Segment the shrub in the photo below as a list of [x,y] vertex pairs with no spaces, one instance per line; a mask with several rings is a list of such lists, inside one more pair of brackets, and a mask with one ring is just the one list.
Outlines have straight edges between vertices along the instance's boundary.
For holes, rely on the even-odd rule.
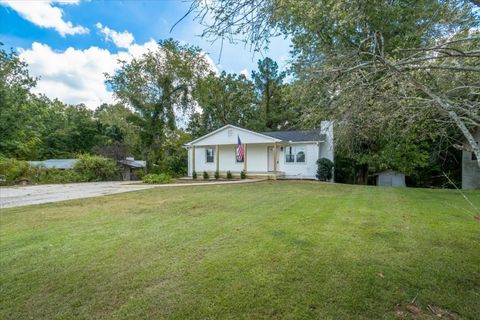
[[54,169],[47,169],[44,167],[38,167],[32,168],[33,173],[31,176],[31,181],[35,183],[42,184],[66,183],[83,182],[82,176],[78,174],[78,173],[71,169],[66,170]]
[[242,170],[240,174],[241,179],[246,179],[247,176],[245,170]]
[[207,180],[208,178],[209,180],[209,175],[205,170],[203,173],[203,179]]
[[82,180],[87,182],[92,181],[99,181],[120,180],[120,170],[115,161],[99,156],[85,155],[87,154],[78,156],[78,161],[75,165],[73,169],[76,173],[80,175]]
[[31,174],[32,169],[27,161],[18,160],[11,158],[5,158],[1,157],[0,160],[0,175],[4,177],[5,181],[1,183],[7,185],[11,184],[15,184],[19,179],[28,179]]
[[144,183],[155,184],[163,184],[170,183],[173,179],[170,175],[165,173],[160,173],[162,174],[148,174],[143,177],[143,179]]
[[220,175],[219,171],[215,171],[214,176],[214,177],[217,181],[220,177]]
[[194,171],[192,173],[192,177],[195,181],[197,178],[197,173],[198,172]]
[[326,158],[322,158],[317,160],[317,163],[318,167],[316,176],[319,180],[326,181],[332,179],[333,173],[332,175],[332,170],[334,165],[332,161]]
[[232,173],[230,172],[232,171],[227,171],[227,176],[226,174],[227,179],[232,179],[233,177]]

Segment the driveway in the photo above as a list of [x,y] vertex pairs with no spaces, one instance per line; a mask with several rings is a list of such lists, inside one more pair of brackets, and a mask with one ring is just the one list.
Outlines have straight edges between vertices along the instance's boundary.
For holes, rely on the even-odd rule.
[[244,179],[246,180],[222,181],[200,182],[189,182],[158,185],[153,184],[133,183],[129,181],[100,182],[75,183],[26,186],[0,187],[0,208],[6,208],[46,203],[76,199],[94,197],[106,195],[153,188],[170,187],[204,186],[211,185],[249,183],[263,181],[267,179]]
[[80,183],[45,185],[6,187],[0,187],[0,208],[4,208],[21,206],[61,201],[75,199],[93,197],[111,194],[154,188],[156,186],[139,183],[125,182],[120,181],[118,182],[102,182]]

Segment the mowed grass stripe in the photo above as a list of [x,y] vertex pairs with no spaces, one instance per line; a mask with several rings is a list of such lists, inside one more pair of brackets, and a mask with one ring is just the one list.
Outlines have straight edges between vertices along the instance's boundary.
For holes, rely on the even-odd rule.
[[[437,306],[458,314],[461,318],[474,319],[480,312],[478,301],[480,289],[480,226],[469,213],[474,209],[454,190],[399,189],[291,181],[236,185],[157,189],[51,204],[0,210],[0,250],[0,318],[70,319],[193,318],[353,319],[394,318],[396,305],[409,302],[416,296],[419,307]],[[480,208],[480,192],[468,192],[469,199]]]

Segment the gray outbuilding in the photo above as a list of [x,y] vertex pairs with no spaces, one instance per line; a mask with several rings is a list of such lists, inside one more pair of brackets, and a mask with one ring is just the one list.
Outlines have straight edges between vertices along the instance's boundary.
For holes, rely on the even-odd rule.
[[376,185],[379,186],[405,187],[406,187],[405,179],[405,175],[402,173],[391,170],[387,170],[376,174]]
[[146,161],[139,160],[135,160],[135,159],[131,157],[128,157],[124,160],[120,160],[117,162],[121,165],[122,169],[122,177],[124,181],[136,180],[140,180],[136,174],[138,169],[145,169],[146,167]]

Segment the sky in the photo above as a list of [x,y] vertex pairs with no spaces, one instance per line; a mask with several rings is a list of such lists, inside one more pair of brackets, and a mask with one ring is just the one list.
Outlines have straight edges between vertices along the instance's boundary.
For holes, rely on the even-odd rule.
[[141,55],[156,46],[156,41],[172,37],[182,43],[198,46],[206,53],[214,69],[231,73],[242,73],[248,76],[256,67],[258,59],[268,56],[277,61],[281,70],[285,69],[289,53],[289,41],[281,37],[272,39],[268,50],[261,53],[254,53],[242,43],[234,44],[224,43],[222,51],[220,41],[213,43],[200,37],[203,27],[189,15],[170,32],[171,27],[188,11],[189,3],[181,0],[126,0],[0,0],[0,40],[5,50],[13,49],[19,53],[21,59],[28,63],[30,75],[40,78],[34,91],[71,104],[83,103],[93,109],[103,103],[114,103],[113,94],[105,84],[105,73],[113,74],[119,65],[117,59],[128,60]]

